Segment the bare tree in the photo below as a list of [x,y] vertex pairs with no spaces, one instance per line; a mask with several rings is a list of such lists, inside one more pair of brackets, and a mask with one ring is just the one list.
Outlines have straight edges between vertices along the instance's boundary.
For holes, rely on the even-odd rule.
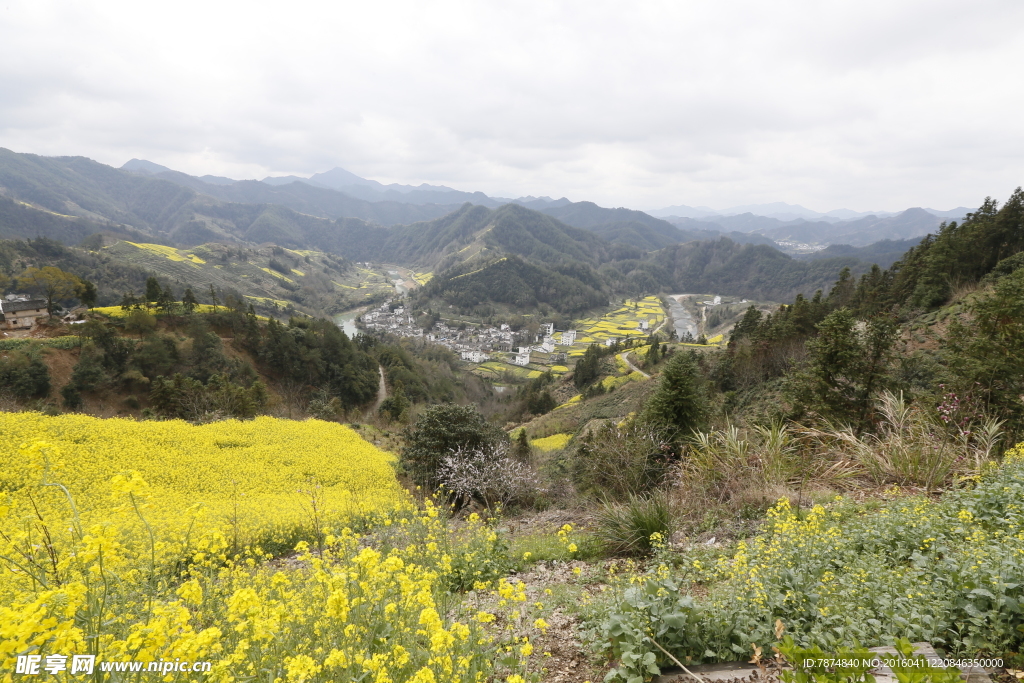
[[438,473],[438,479],[444,488],[465,503],[473,499],[481,500],[489,509],[497,503],[504,507],[540,490],[540,481],[535,471],[530,465],[515,457],[507,443],[500,443],[492,447],[472,449],[460,448],[451,451],[449,455],[443,457]]

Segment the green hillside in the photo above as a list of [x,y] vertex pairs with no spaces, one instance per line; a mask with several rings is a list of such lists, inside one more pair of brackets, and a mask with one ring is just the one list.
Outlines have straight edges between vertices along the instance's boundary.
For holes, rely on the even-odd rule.
[[506,304],[511,310],[531,310],[545,303],[550,309],[566,314],[576,314],[608,304],[608,295],[602,291],[600,278],[584,264],[567,264],[547,267],[531,264],[516,256],[505,256],[477,267],[472,262],[435,275],[423,289],[420,299],[438,298],[457,306],[462,310],[469,310],[486,303]]
[[204,303],[212,303],[211,287],[222,303],[233,297],[261,312],[284,316],[294,311],[320,315],[331,315],[356,306],[378,302],[395,293],[393,280],[384,267],[364,268],[335,255],[314,251],[294,251],[279,247],[258,248],[214,243],[183,249],[151,243],[117,240],[103,247],[102,240],[88,240],[90,248],[67,247],[47,239],[25,240],[0,240],[0,275],[12,281],[27,267],[54,266],[98,285],[98,306],[118,306],[126,293],[142,296],[148,277],[154,276],[179,298],[187,287]]

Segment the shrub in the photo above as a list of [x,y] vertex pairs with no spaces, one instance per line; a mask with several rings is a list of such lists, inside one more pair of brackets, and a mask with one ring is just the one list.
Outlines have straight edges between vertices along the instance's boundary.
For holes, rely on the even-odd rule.
[[33,347],[11,353],[7,358],[0,358],[0,387],[10,391],[15,398],[22,400],[46,397],[49,393],[51,388],[49,371],[42,359],[39,350]]
[[572,460],[573,478],[579,490],[603,498],[625,500],[630,496],[648,491],[663,481],[675,456],[671,446],[663,437],[659,430],[650,426],[631,422],[620,428],[609,423],[580,439]]
[[657,491],[644,495],[630,495],[625,503],[618,504],[606,502],[596,518],[597,527],[596,536],[610,553],[621,555],[645,555],[667,542],[674,529],[674,519],[668,499],[664,492]]
[[81,395],[78,389],[74,383],[67,383],[61,390],[61,394],[64,407],[69,410],[75,410],[81,407],[82,403]]
[[224,375],[213,375],[205,386],[201,381],[177,374],[170,378],[157,378],[152,384],[150,399],[158,412],[167,417],[174,417],[196,422],[201,422],[230,417],[249,419],[264,411],[269,399],[265,385],[257,381],[247,388],[233,383]]
[[104,366],[104,354],[97,348],[95,344],[89,343],[82,348],[78,361],[73,370],[70,383],[79,391],[93,391],[105,385],[110,379],[110,375]]
[[508,436],[496,426],[489,424],[474,406],[461,406],[454,404],[441,404],[430,407],[421,415],[412,428],[406,431],[406,445],[401,456],[403,466],[417,484],[433,488],[439,485],[438,472],[445,457],[459,449],[486,449],[508,440]]
[[492,446],[473,448],[458,448],[442,458],[438,471],[438,480],[441,486],[461,502],[466,503],[473,499],[479,500],[490,509],[497,505],[504,507],[521,501],[539,491],[540,485],[536,472],[531,466],[514,455],[509,444],[499,443]]
[[125,330],[131,333],[146,335],[155,331],[157,326],[156,318],[143,309],[136,309],[129,313],[125,322]]

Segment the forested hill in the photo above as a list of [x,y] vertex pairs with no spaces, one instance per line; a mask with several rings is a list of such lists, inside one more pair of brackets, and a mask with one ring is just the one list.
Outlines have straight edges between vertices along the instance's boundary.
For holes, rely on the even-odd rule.
[[716,239],[724,235],[734,242],[775,245],[771,239],[757,234],[724,230],[719,226],[693,221],[694,225],[676,225],[640,211],[623,208],[603,208],[591,202],[575,202],[537,209],[571,226],[590,230],[612,243],[626,244],[647,251],[657,250],[671,245],[693,241]]
[[[228,189],[195,179],[175,183],[163,178],[120,170],[82,157],[47,157],[17,153],[0,148],[0,194],[23,204],[37,214],[25,214],[16,221],[0,221],[0,237],[46,236],[72,245],[81,241],[83,230],[98,231],[94,227],[75,225],[75,219],[100,223],[104,230],[144,235],[147,241],[186,247],[211,241],[258,241],[267,237],[270,230],[280,230],[297,241],[331,231],[334,216],[352,216],[383,224],[404,223],[441,216],[458,207],[419,206],[392,202],[366,202],[329,189],[317,188],[299,183],[276,187],[255,182],[235,184]],[[53,214],[65,217],[68,221],[53,221]]]
[[354,217],[384,225],[405,224],[436,218],[457,209],[460,205],[451,197],[438,196],[446,203],[430,204],[415,204],[393,200],[370,200],[351,196],[343,192],[298,181],[285,184],[273,185],[255,180],[238,181],[229,185],[207,182],[200,178],[174,171],[164,171],[149,177],[172,182],[229,203],[281,205],[298,212],[324,218]]
[[95,220],[40,210],[6,197],[0,196],[0,238],[33,238],[42,237],[59,241],[69,244],[77,244],[88,237],[99,232],[105,232],[132,240],[143,240],[148,234],[104,220]]
[[931,309],[948,302],[956,287],[978,282],[990,274],[1006,275],[1024,266],[1024,191],[1018,188],[1001,208],[994,199],[988,198],[977,211],[968,214],[963,221],[944,224],[935,235],[929,235],[886,270],[876,268],[862,278],[855,291],[851,290],[850,303],[866,313],[898,306]]
[[408,263],[442,270],[485,253],[494,255],[513,254],[546,263],[576,260],[595,265],[623,255],[640,255],[640,250],[622,250],[590,232],[569,226],[539,212],[514,204],[508,204],[493,210],[483,207],[466,204],[457,211],[433,221],[389,228],[371,227],[362,222],[349,219],[335,222],[333,232],[309,237],[324,242],[318,245],[352,259]]
[[827,289],[835,279],[838,272],[846,266],[858,272],[867,269],[867,264],[853,257],[826,258],[813,261],[801,261],[765,245],[738,244],[726,238],[713,241],[692,242],[666,248],[652,253],[642,260],[610,265],[639,290],[656,291],[655,286],[678,292],[719,292],[739,296],[779,301],[790,299],[799,293],[812,294],[819,289]]
[[515,256],[505,256],[474,269],[470,264],[444,272],[431,280],[422,292],[423,299],[440,298],[464,310],[488,303],[504,304],[514,310],[530,310],[544,305],[556,311],[572,315],[608,304],[608,294],[602,291],[603,279],[586,264],[569,262],[547,266],[531,264]]

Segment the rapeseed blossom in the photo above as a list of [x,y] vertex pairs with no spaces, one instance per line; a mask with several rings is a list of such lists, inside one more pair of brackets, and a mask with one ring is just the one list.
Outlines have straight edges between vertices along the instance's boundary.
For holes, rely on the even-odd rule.
[[[517,676],[530,681],[529,648],[512,649],[536,613],[523,607],[525,586],[500,579],[491,593],[503,602],[486,621],[462,605],[449,586],[455,564],[467,575],[481,574],[498,539],[481,519],[454,535],[440,510],[429,501],[418,507],[396,481],[390,455],[370,445],[345,426],[317,421],[297,422],[269,418],[195,426],[180,422],[150,422],[0,413],[0,432],[9,438],[0,453],[0,628],[0,681],[12,681],[16,655],[95,654],[104,661],[211,661],[206,680],[223,681],[258,678],[278,681],[480,681]],[[170,672],[160,680],[193,680],[193,674]]]

